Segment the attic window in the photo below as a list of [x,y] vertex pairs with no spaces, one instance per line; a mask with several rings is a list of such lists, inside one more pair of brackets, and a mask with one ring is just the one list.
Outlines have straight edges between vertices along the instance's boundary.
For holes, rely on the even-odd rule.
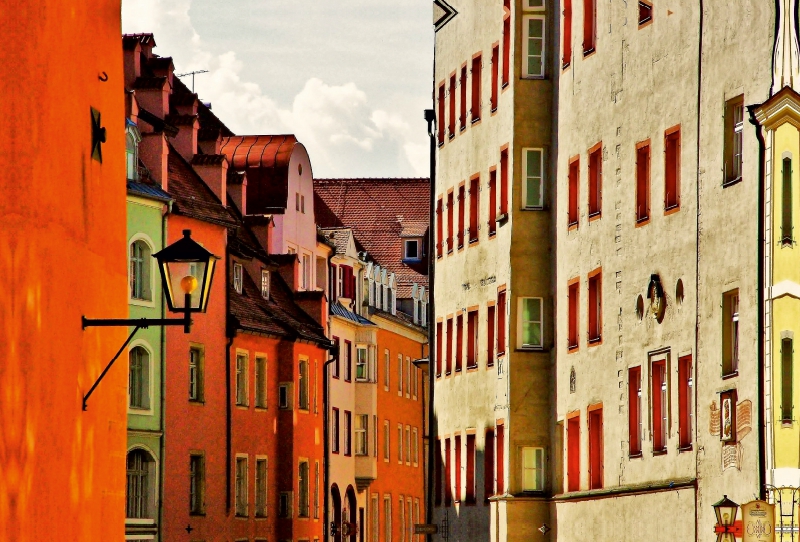
[[652,21],[652,3],[644,1],[639,1],[639,14],[638,23],[640,27]]
[[233,268],[233,286],[236,292],[240,294],[242,293],[243,283],[243,269],[242,265],[238,263],[234,263]]
[[420,241],[417,239],[413,239],[411,240],[404,240],[404,260],[420,260]]
[[261,291],[263,299],[269,299],[270,289],[270,273],[267,269],[262,269],[261,274]]

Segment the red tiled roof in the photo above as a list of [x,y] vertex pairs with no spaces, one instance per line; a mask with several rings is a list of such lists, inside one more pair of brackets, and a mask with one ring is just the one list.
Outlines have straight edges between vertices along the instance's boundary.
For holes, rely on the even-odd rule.
[[361,179],[314,179],[315,201],[315,214],[318,225],[325,228],[342,227],[352,227],[355,237],[375,262],[395,274],[398,281],[398,298],[410,298],[413,282],[426,287],[428,283],[426,265],[422,263],[413,267],[402,262],[403,241],[400,234],[413,232],[423,236],[429,223],[430,183],[427,178],[365,178]]
[[226,159],[225,155],[203,154],[197,154],[193,156],[191,163],[193,165],[221,165]]
[[167,78],[164,76],[140,76],[134,81],[133,86],[134,89],[162,89],[167,82]]
[[184,159],[178,153],[170,144],[168,159],[168,191],[174,198],[173,212],[201,220],[225,226],[235,225],[234,220],[230,214],[217,197]]
[[234,169],[247,171],[248,178],[247,199],[248,214],[265,214],[271,212],[276,208],[285,208],[287,204],[288,184],[288,165],[295,146],[299,144],[294,135],[258,135],[254,136],[231,136],[223,138],[220,152],[226,155]]
[[138,34],[123,34],[123,47],[128,50],[131,50],[135,48],[136,44],[149,45],[153,47],[157,46],[152,33],[140,33]]

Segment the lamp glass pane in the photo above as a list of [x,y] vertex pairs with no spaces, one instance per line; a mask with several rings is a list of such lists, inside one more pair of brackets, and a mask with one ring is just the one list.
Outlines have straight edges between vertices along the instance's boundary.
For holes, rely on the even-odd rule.
[[[172,297],[172,303],[175,310],[183,310],[187,308],[198,310],[201,308],[201,304],[206,266],[206,262],[167,262],[167,278],[169,286],[169,293]],[[190,306],[186,308],[185,297],[185,293],[191,293]],[[191,276],[195,278],[196,282],[183,279]],[[189,288],[191,292],[186,292],[185,286]]]

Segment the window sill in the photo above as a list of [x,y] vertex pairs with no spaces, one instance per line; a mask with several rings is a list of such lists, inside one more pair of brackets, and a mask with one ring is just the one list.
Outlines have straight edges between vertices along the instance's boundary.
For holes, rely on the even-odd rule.
[[463,132],[466,130],[466,125],[462,123],[460,127],[460,131]]
[[508,221],[509,216],[507,212],[503,212],[505,213],[502,213],[496,217],[496,222],[501,226]]
[[664,212],[665,216],[671,215],[676,213],[680,211],[680,204],[676,204],[669,207],[665,207],[665,211]]
[[191,513],[190,511],[190,516],[195,517],[205,517],[206,515],[205,511],[192,511]]
[[436,145],[440,148],[444,146],[444,140],[439,140],[438,144]]
[[573,353],[578,351],[579,349],[579,345],[575,344],[576,345],[568,345],[568,353]]
[[521,210],[526,211],[544,211],[545,209],[546,208],[542,205],[538,205],[540,206],[526,206],[521,208]]
[[693,450],[693,446],[690,444],[688,445],[679,447],[678,450],[679,454],[680,453],[688,452]]
[[507,81],[503,81],[502,84],[501,88],[504,89],[506,89],[509,85],[509,81],[505,80]]
[[476,364],[472,365],[468,365],[466,368],[468,373],[469,372],[473,372],[477,370],[478,370],[478,365]]
[[791,428],[793,425],[793,421],[791,420],[781,420],[781,427],[784,428]]
[[576,221],[572,222],[568,222],[568,231],[578,229],[578,222]]
[[602,337],[600,336],[598,337],[590,337],[588,340],[588,346],[590,347],[597,346],[602,344]]
[[781,248],[793,248],[794,242],[792,238],[783,238],[780,242]]
[[472,118],[471,120],[471,124],[474,125],[480,122],[481,118],[479,117],[475,118]]
[[404,258],[400,261],[403,263],[414,263],[414,264],[423,262],[422,261],[422,258]]
[[602,217],[601,212],[602,211],[595,211],[597,212],[590,213],[588,219],[589,217],[589,222],[591,222],[599,219]]
[[189,399],[188,401],[190,405],[191,404],[203,406],[205,405],[205,403],[204,399]]
[[661,449],[657,450],[653,450],[652,454],[653,456],[654,457],[667,455],[668,452],[667,449]]
[[596,52],[596,48],[597,47],[593,46],[591,47],[583,50],[583,54],[584,58],[586,58],[592,55]]
[[473,246],[479,243],[479,239],[475,238],[476,239],[470,239],[469,242],[469,246]]
[[569,61],[563,62],[562,60],[562,70],[566,70],[570,67],[570,63]]
[[495,105],[491,107],[490,111],[491,115],[495,115],[496,114],[498,109],[497,105]]
[[738,377],[738,371],[734,371],[732,372],[727,374],[723,374],[722,376],[722,380],[727,380],[733,378]]
[[653,21],[652,17],[646,19],[645,20],[639,21],[638,26],[639,29],[641,29],[651,25]]
[[650,219],[649,215],[645,217],[637,218],[635,227],[640,227],[644,226],[648,224],[650,220]]
[[724,181],[722,184],[722,189],[727,188],[736,184],[737,184],[742,181],[742,177],[741,176],[734,179]]
[[633,454],[629,454],[629,459],[639,459],[643,458],[643,455],[641,451],[638,452]]
[[540,352],[544,350],[543,346],[541,345],[522,345],[517,348],[518,351],[525,351],[529,352],[534,351],[538,351]]
[[453,139],[455,138],[455,134],[454,132],[450,132],[448,135],[448,139],[452,140]]

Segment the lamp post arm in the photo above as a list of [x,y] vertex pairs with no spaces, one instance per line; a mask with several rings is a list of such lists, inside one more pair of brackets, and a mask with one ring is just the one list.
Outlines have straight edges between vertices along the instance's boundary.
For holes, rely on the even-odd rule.
[[88,408],[87,402],[89,398],[115,362],[131,341],[136,333],[140,328],[140,326],[136,326],[130,334],[125,342],[119,350],[107,365],[98,378],[83,398],[83,404],[82,408],[85,412]]

